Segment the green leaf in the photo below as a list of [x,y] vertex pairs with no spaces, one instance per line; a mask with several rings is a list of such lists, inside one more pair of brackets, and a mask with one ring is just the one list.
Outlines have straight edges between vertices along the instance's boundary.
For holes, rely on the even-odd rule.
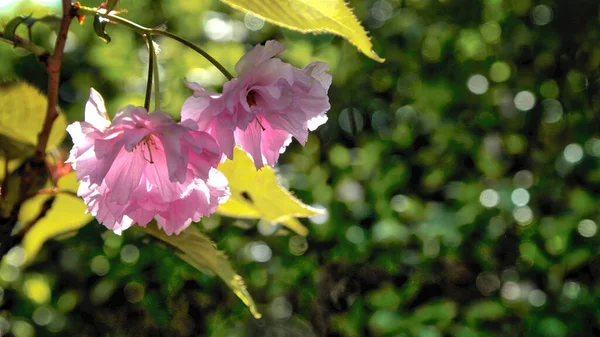
[[262,219],[274,224],[281,223],[303,237],[308,234],[308,230],[295,217],[307,217],[323,213],[323,211],[306,205],[296,198],[286,189],[279,184],[275,170],[267,165],[258,171],[248,154],[237,146],[234,150],[234,159],[221,163],[218,168],[228,179],[231,195],[227,202],[219,206],[217,210],[219,214],[236,218]]
[[220,0],[235,8],[261,17],[267,21],[280,26],[305,33],[309,32],[316,33],[328,32],[341,36],[357,47],[360,51],[372,59],[381,62],[385,62],[372,49],[372,44],[366,32],[345,2],[344,0]]
[[492,300],[483,300],[470,305],[466,310],[466,320],[472,324],[476,321],[494,321],[498,320],[502,318],[506,315],[506,308],[502,304]]
[[579,267],[585,263],[591,262],[592,253],[589,249],[585,248],[579,248],[574,250],[570,251],[564,256],[562,260],[562,264],[568,272]]
[[93,23],[93,27],[94,31],[97,35],[101,39],[106,43],[109,43],[111,40],[110,36],[105,32],[105,28],[107,23],[106,19],[102,19],[99,15],[95,15],[94,18]]
[[[10,175],[11,171],[12,172],[20,166],[22,162],[22,160],[9,160],[8,163],[8,169],[7,173]],[[0,169],[1,167],[0,171],[0,181],[2,181],[5,177],[5,172],[4,167],[7,165],[6,160],[1,154],[0,157]],[[1,144],[3,142],[1,141],[0,141]]]
[[30,16],[17,16],[9,21],[4,27],[4,38],[11,41],[14,41],[17,28],[27,20],[32,17]]
[[[2,112],[0,115],[0,156],[10,159],[23,158],[31,156],[33,154],[38,135],[42,128],[45,117],[47,104],[46,96],[41,93],[35,88],[26,82],[20,81],[12,81],[8,82],[0,83],[0,107],[2,107]],[[52,127],[47,146],[47,150],[57,147],[66,136],[66,130],[67,122],[64,115],[60,112]]]
[[260,318],[261,316],[251,296],[248,292],[242,278],[234,270],[224,253],[218,250],[215,245],[209,238],[202,234],[198,228],[191,226],[178,235],[174,235],[170,236],[156,226],[153,222],[146,227],[140,229],[153,236],[173,246],[178,249],[177,255],[183,260],[202,272],[207,273],[207,269],[218,275],[233,291],[249,309],[255,318]]
[[425,325],[434,324],[440,326],[449,326],[458,313],[458,308],[457,303],[445,300],[440,301],[431,301],[419,307],[414,313],[414,318],[419,322]]
[[[82,199],[74,195],[60,193],[55,196],[50,208],[44,217],[37,221],[26,234],[23,239],[22,245],[25,251],[25,264],[30,263],[35,257],[44,243],[50,239],[62,234],[77,230],[92,221],[93,216],[86,212],[86,206]],[[19,215],[19,222],[25,224],[33,221],[46,201],[52,197],[47,195],[39,195],[24,202]],[[76,180],[76,173],[73,171],[59,178],[57,185],[59,189],[66,191],[76,192],[79,184]]]
[[34,149],[33,144],[27,143],[10,137],[5,135],[0,130],[0,156],[9,160],[23,157],[27,157],[33,155]]
[[[12,211],[17,202],[21,199],[21,192],[28,198],[33,197],[37,194],[39,190],[49,185],[48,178],[48,171],[45,167],[45,163],[36,163],[30,157],[22,161],[19,159],[11,162],[21,162],[20,166],[11,172],[7,178],[3,182],[5,189],[0,200],[0,217],[5,218],[9,218]],[[22,180],[25,175],[25,171],[28,166],[40,174],[32,175],[30,183],[27,191],[21,191],[21,186]],[[39,212],[42,202],[37,208],[25,213],[29,220],[32,220]],[[20,212],[18,221],[22,224],[27,223],[21,216],[24,212]],[[11,166],[9,162],[9,168]]]

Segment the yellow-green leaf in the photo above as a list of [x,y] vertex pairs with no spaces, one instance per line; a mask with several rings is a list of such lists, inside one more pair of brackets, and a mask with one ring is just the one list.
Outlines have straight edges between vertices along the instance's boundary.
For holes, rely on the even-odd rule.
[[[51,207],[44,217],[36,222],[23,238],[22,245],[25,251],[26,257],[26,263],[31,262],[35,257],[44,243],[48,240],[62,234],[76,230],[90,222],[94,218],[89,214],[85,214],[86,206],[81,198],[73,195],[62,193],[55,195],[55,199]],[[47,195],[39,195],[30,199],[23,204],[19,216],[19,221],[24,224],[31,222],[37,217],[42,206],[51,196]],[[58,181],[58,188],[62,190],[76,192],[79,184],[76,180],[76,175],[74,171],[61,177]]]
[[215,245],[209,238],[202,234],[198,228],[191,226],[178,235],[169,236],[152,222],[145,228],[140,228],[145,232],[171,245],[178,249],[177,255],[192,266],[203,272],[207,269],[213,272],[226,282],[227,284],[249,309],[255,318],[261,317],[253,300],[247,290],[243,280],[234,270],[224,253],[218,250]]
[[[38,133],[41,131],[46,113],[47,101],[46,96],[37,89],[26,82],[18,81],[0,82],[0,156],[6,157],[10,159],[29,157],[33,154],[37,141]],[[47,148],[51,149],[57,147],[65,137],[66,133],[67,120],[61,112],[55,121],[52,128],[48,142]]]
[[315,33],[328,32],[341,36],[357,47],[362,53],[379,62],[385,62],[372,49],[372,44],[368,35],[344,0],[220,0],[235,8],[261,17],[267,21],[280,26],[305,33],[310,32]]
[[[22,162],[22,160],[9,160],[8,165],[8,172],[9,174],[19,167],[19,166]],[[5,172],[4,168],[6,164],[6,160],[0,153],[0,181],[2,181],[5,177]]]
[[306,236],[309,230],[294,218],[301,217],[308,217],[324,212],[304,204],[279,184],[275,170],[267,166],[257,171],[250,157],[241,148],[236,147],[234,151],[234,160],[227,160],[219,165],[218,169],[227,177],[232,195],[227,202],[219,206],[217,212],[223,215],[238,218],[263,219],[273,224],[280,223],[286,226],[300,235]]

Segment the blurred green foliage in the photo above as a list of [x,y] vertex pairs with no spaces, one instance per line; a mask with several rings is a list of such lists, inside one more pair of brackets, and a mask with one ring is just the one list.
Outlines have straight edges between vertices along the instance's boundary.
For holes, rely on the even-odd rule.
[[[22,271],[17,250],[0,267],[0,332],[18,337],[41,336],[420,336],[551,336],[600,336],[600,237],[598,233],[600,190],[600,72],[600,6],[596,1],[465,0],[383,0],[349,1],[373,38],[374,50],[388,61],[382,65],[366,58],[344,41],[329,35],[310,36],[282,29],[235,11],[217,1],[161,0],[121,1],[120,7],[129,9],[126,17],[147,27],[167,23],[169,29],[199,44],[232,71],[237,59],[254,44],[276,38],[289,48],[281,57],[299,67],[315,59],[329,63],[333,77],[329,121],[312,136],[304,149],[295,142],[282,157],[279,170],[288,186],[304,201],[327,209],[330,215],[311,218],[309,237],[283,236],[268,226],[213,216],[201,225],[229,256],[265,317],[255,321],[240,301],[218,280],[198,273],[155,240],[131,228],[120,238],[93,222],[73,236],[48,243],[32,266]],[[106,27],[113,41],[107,45],[94,36],[90,20],[71,29],[60,91],[61,104],[70,120],[80,120],[91,85],[104,95],[111,114],[124,104],[142,104],[147,57],[143,39],[124,27]],[[167,39],[159,39],[163,109],[177,117],[182,103],[190,94],[183,77],[217,89],[226,79],[197,54]],[[43,67],[32,57],[3,43],[0,47],[0,78],[24,78],[44,90],[46,79]],[[0,10],[5,21],[17,14],[41,15],[57,11],[57,2],[9,1]],[[37,24],[33,40],[50,48],[52,29]],[[98,1],[81,1],[86,6],[98,5]]]

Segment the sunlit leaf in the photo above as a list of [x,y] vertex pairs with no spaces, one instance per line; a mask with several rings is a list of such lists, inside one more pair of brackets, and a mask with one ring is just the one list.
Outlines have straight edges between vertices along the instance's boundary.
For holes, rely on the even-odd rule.
[[[46,113],[47,101],[46,97],[35,88],[26,82],[20,81],[10,81],[8,82],[0,83],[0,156],[6,157],[10,159],[27,157],[33,154],[38,135],[42,128]],[[60,111],[58,117],[54,122],[47,145],[48,149],[54,148],[60,144],[66,135],[66,130],[67,122],[64,115]]]
[[299,217],[308,217],[324,212],[304,204],[279,184],[276,173],[273,168],[266,166],[257,171],[250,157],[240,148],[236,147],[234,153],[234,160],[227,160],[217,168],[227,177],[232,195],[226,203],[219,206],[217,212],[223,215],[238,218],[263,219],[273,224],[281,223],[297,233],[304,236],[308,234],[307,228],[294,218]]
[[185,261],[202,272],[206,272],[207,269],[213,272],[223,279],[238,297],[247,305],[254,317],[259,318],[261,317],[253,300],[247,290],[243,280],[234,270],[224,253],[218,250],[213,242],[196,228],[192,226],[188,228],[179,235],[175,235],[169,236],[162,230],[152,223],[142,230],[171,245],[178,249],[177,255]]
[[[0,154],[0,181],[4,180],[5,175],[6,159],[2,156]],[[6,171],[10,174],[13,171],[21,164],[21,160],[9,160],[8,165],[8,171]]]
[[[27,198],[34,197],[45,185],[49,185],[48,174],[48,170],[46,170],[45,163],[36,163],[30,158],[26,159],[21,162],[21,159],[14,160],[9,163],[9,168],[16,163],[20,163],[20,165],[10,172],[9,176],[3,181],[3,191],[0,206],[0,217],[5,218],[9,218],[11,213],[17,202],[21,199],[23,194]],[[28,189],[25,191],[21,191],[23,178],[28,167],[33,169],[39,174],[35,174],[29,177]],[[22,219],[18,219],[22,222]]]
[[368,35],[344,0],[220,0],[225,3],[244,12],[249,12],[261,17],[267,21],[280,26],[305,33],[310,32],[316,33],[327,32],[342,36],[359,49],[362,53],[379,62],[385,61],[372,50],[372,44]]
[[[26,253],[26,263],[30,263],[35,257],[44,243],[48,240],[62,234],[76,230],[90,222],[94,218],[89,214],[85,214],[86,206],[81,198],[76,196],[64,193],[59,193],[54,196],[54,200],[45,216],[33,224],[23,239],[22,245]],[[45,195],[39,195],[27,201],[20,210],[19,221],[24,224],[27,225],[36,218],[42,208],[43,204],[53,196]],[[78,187],[74,170],[58,179],[58,187],[60,190],[76,192]]]

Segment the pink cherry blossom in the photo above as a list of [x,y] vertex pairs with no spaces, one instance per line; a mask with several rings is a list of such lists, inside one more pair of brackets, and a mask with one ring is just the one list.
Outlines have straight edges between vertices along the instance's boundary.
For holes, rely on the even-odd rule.
[[67,127],[74,144],[67,162],[71,162],[81,183],[78,192],[88,207],[88,211],[108,228],[118,233],[136,223],[144,228],[153,218],[157,220],[158,224],[168,234],[179,233],[191,223],[214,212],[219,204],[225,202],[230,195],[225,176],[215,169],[222,155],[218,144],[208,133],[197,130],[197,124],[189,120],[176,124],[167,113],[160,111],[149,113],[142,107],[126,106],[119,111],[111,123],[108,118],[102,97],[92,88],[85,110],[85,122],[75,122]]
[[195,93],[184,103],[181,114],[182,119],[192,119],[198,123],[199,129],[207,132],[214,136],[226,156],[232,158],[234,145],[241,145],[253,158],[256,168],[260,169],[264,164],[273,165],[277,162],[280,154],[291,141],[293,135],[303,146],[307,140],[309,130],[313,131],[327,120],[326,113],[330,107],[327,93],[331,82],[331,76],[327,73],[328,67],[324,62],[313,62],[302,69],[298,69],[273,57],[284,50],[284,46],[276,41],[267,41],[265,45],[258,45],[240,59],[235,68],[239,76],[224,84],[222,94],[206,91],[198,84],[191,82],[186,83]]

